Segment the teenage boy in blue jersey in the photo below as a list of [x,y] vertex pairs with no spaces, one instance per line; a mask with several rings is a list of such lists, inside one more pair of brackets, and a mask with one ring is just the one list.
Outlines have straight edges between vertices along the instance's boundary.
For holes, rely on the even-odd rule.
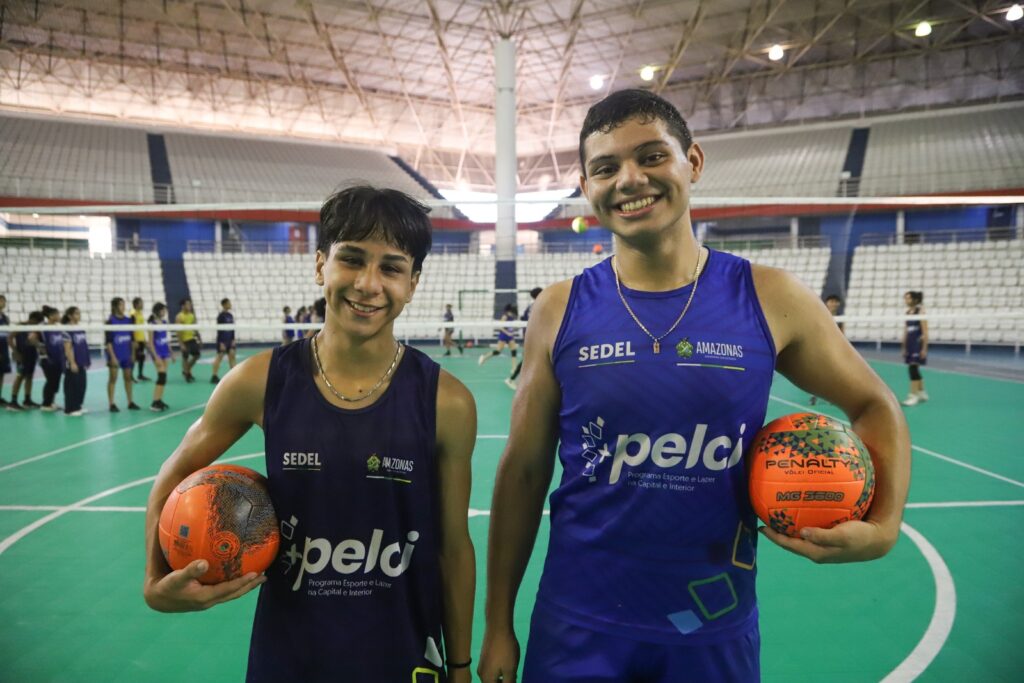
[[499,466],[492,507],[488,561],[487,626],[478,671],[484,683],[515,681],[521,651],[513,630],[513,605],[535,538],[557,451],[564,472],[552,497],[550,541],[531,626],[522,679],[528,683],[596,682],[759,681],[759,637],[754,586],[757,523],[749,503],[743,455],[765,418],[773,369],[843,409],[873,454],[879,481],[868,518],[827,529],[808,529],[796,540],[763,529],[769,540],[817,562],[847,562],[880,558],[896,543],[909,477],[909,438],[896,398],[846,341],[818,297],[790,274],[700,246],[694,238],[689,211],[690,185],[700,178],[705,158],[675,107],[647,91],[616,92],[590,109],[580,135],[581,186],[602,225],[616,234],[616,254],[574,278],[546,288],[533,307],[522,375],[513,405],[510,437]]
[[[466,388],[425,355],[396,341],[392,324],[413,297],[431,240],[427,208],[398,191],[355,186],[333,195],[322,207],[315,276],[325,295],[325,326],[314,336],[252,356],[226,375],[217,386],[203,414],[162,467],[151,492],[147,512],[147,564],[144,593],[148,605],[163,612],[198,610],[238,597],[261,584],[249,654],[247,681],[470,682],[470,641],[475,577],[474,554],[467,523],[476,416],[474,400]],[[269,488],[282,531],[280,555],[268,571],[209,586],[197,583],[207,564],[199,559],[180,571],[169,571],[156,541],[159,513],[170,491],[190,473],[215,461],[254,424],[263,428]]]

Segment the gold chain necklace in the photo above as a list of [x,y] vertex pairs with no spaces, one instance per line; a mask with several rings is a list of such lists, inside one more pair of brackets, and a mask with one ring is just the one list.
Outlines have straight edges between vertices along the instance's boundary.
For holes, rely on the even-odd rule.
[[319,335],[319,332],[312,337],[312,343],[315,361],[319,375],[325,384],[335,396],[343,401],[352,403],[364,401],[375,393],[393,373],[397,365],[401,351],[402,346],[397,340],[395,341],[396,349],[394,358],[390,366],[373,387],[363,396],[356,398],[350,398],[340,393],[330,382],[325,373],[319,356],[317,339]]
[[617,293],[627,311],[634,321],[653,341],[653,354],[660,354],[660,341],[674,331],[684,317],[692,302],[698,285],[699,279],[701,259],[703,249],[698,247],[697,260],[692,278],[693,286],[684,308],[670,328],[663,334],[657,337],[651,333],[645,325],[641,322],[628,303],[622,292],[619,275],[616,265],[616,259],[612,259],[612,267],[615,278]]

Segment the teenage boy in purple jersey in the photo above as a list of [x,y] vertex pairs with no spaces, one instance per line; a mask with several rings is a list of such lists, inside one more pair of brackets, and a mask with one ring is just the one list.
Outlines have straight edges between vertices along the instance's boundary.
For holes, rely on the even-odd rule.
[[602,225],[615,233],[616,254],[573,279],[547,287],[533,306],[521,379],[513,404],[510,437],[499,465],[492,506],[488,553],[487,624],[478,670],[483,683],[515,681],[521,652],[513,627],[513,607],[540,521],[557,451],[564,473],[551,500],[551,534],[526,653],[523,680],[529,683],[595,682],[758,681],[759,639],[754,583],[757,525],[749,503],[743,454],[764,421],[773,369],[843,409],[872,453],[878,478],[874,503],[866,518],[827,529],[805,529],[799,539],[760,529],[772,542],[817,562],[849,562],[880,558],[896,543],[909,481],[909,437],[896,398],[843,337],[818,297],[788,273],[702,247],[695,241],[689,211],[690,185],[700,178],[705,158],[674,106],[645,90],[616,92],[589,109],[580,137],[581,186]]
[[[414,294],[431,240],[426,206],[395,190],[353,187],[332,195],[322,207],[315,279],[324,292],[324,326],[314,336],[255,355],[242,362],[219,382],[203,414],[160,470],[147,507],[147,565],[143,596],[153,609],[169,612],[199,610],[240,596],[262,584],[253,625],[247,681],[357,681],[364,683],[411,681],[469,683],[471,625],[475,579],[474,553],[467,522],[471,475],[470,459],[476,436],[476,408],[469,390],[424,354],[395,340],[392,325]],[[208,568],[201,559],[176,572],[167,567],[156,540],[159,515],[169,492],[190,473],[213,462],[254,425],[264,430],[268,486],[281,527],[281,553],[268,571],[205,587],[196,581]]]

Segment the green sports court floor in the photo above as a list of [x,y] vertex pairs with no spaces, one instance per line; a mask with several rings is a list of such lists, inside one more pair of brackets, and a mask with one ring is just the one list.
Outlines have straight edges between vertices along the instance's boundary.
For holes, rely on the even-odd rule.
[[[932,369],[925,377],[932,401],[907,410],[914,443],[912,488],[901,541],[885,559],[867,564],[819,566],[786,553],[762,539],[759,555],[763,680],[776,682],[953,681],[1020,681],[1024,666],[1024,584],[1021,580],[1022,545],[1018,537],[1024,521],[1024,383]],[[86,417],[74,419],[58,414],[0,412],[0,681],[27,683],[50,681],[93,682],[242,681],[255,594],[201,613],[168,615],[149,611],[142,599],[144,505],[154,474],[200,412],[211,385],[184,385],[174,367],[165,400],[174,407],[168,413],[105,413],[105,373],[90,373]],[[470,526],[476,547],[479,580],[474,631],[474,657],[481,641],[483,584],[489,504],[497,461],[505,441],[512,392],[503,383],[509,359],[495,359],[481,369],[473,352],[442,361],[476,396],[480,416]],[[547,536],[546,520],[524,582],[517,614],[517,629],[523,646]],[[222,458],[263,470],[261,431],[253,429]],[[777,377],[768,418],[806,408],[806,395]],[[879,374],[902,396],[907,382],[903,366],[872,360]],[[151,384],[136,389],[147,406]],[[823,413],[838,414],[830,405],[817,405]],[[196,375],[206,378],[210,367],[201,365]]]

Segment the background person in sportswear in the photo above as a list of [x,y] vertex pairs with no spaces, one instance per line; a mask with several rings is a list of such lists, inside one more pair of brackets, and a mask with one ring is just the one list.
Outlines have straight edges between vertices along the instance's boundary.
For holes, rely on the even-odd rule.
[[[34,374],[38,360],[39,346],[41,337],[38,332],[18,332],[10,335],[8,342],[11,349],[11,354],[16,366],[16,375],[13,382],[11,399],[5,408],[11,411],[17,411],[40,407],[31,398],[31,393]],[[32,311],[21,325],[38,325],[42,323],[44,318],[41,311]],[[24,400],[22,405],[18,405],[18,393],[24,383]]]
[[[227,354],[229,365],[229,370],[236,366],[236,336],[234,330],[222,330],[218,329],[216,337],[216,356],[213,363],[210,383],[216,384],[220,380],[218,372],[222,360]],[[222,311],[217,316],[217,324],[234,324],[234,317],[231,311],[232,306],[230,299],[225,298],[221,300]]]
[[[262,584],[253,625],[247,680],[251,683],[273,681],[392,683],[417,679],[468,683],[475,570],[467,519],[471,477],[470,459],[476,436],[476,410],[470,391],[423,353],[396,341],[393,323],[414,294],[431,240],[427,208],[396,190],[353,187],[331,196],[322,207],[315,276],[325,295],[325,325],[315,336],[248,357],[218,384],[204,412],[157,475],[147,507],[147,566],[144,592],[148,605],[162,611],[194,611],[237,597]],[[269,490],[283,530],[280,558],[262,577],[252,574],[219,585],[203,586],[194,579],[206,570],[202,560],[170,573],[156,541],[158,517],[167,495],[184,477],[215,460],[254,424],[264,429]],[[341,588],[345,579],[358,585],[349,591]]]
[[[907,397],[901,402],[906,406],[912,406],[928,400],[929,397],[924,387],[923,378],[919,368],[927,363],[928,341],[928,325],[926,320],[906,321],[903,336],[901,340],[901,350],[904,360],[908,367],[910,382],[910,390]],[[924,313],[923,304],[923,291],[907,291],[904,295],[904,301],[907,315],[920,315]]]
[[551,498],[551,537],[532,622],[524,669],[526,683],[581,681],[759,681],[759,636],[754,585],[757,526],[749,501],[743,455],[764,420],[773,370],[841,407],[872,452],[878,478],[874,502],[866,518],[827,529],[805,529],[802,538],[789,538],[761,528],[769,540],[817,562],[848,562],[882,557],[896,542],[909,480],[909,437],[896,398],[843,337],[817,296],[790,274],[699,246],[694,236],[689,209],[690,184],[700,180],[705,156],[672,104],[645,90],[617,91],[589,109],[580,135],[581,185],[599,220],[615,235],[615,254],[573,279],[546,287],[533,308],[523,371],[513,405],[510,436],[500,462],[492,505],[488,555],[487,624],[478,672],[485,683],[514,680],[520,654],[512,623],[515,597],[533,545],[558,448],[563,477]]
[[[42,334],[44,354],[40,363],[46,380],[44,385],[41,410],[48,412],[53,412],[61,409],[53,402],[60,388],[60,383],[65,364],[63,334],[58,331],[44,331]],[[42,311],[47,325],[55,325],[59,322],[61,315],[59,310],[50,306],[43,306]]]
[[[516,387],[516,381],[521,371],[522,365],[522,358],[518,358],[509,376],[505,381],[506,385],[514,390]],[[528,322],[533,307],[533,303],[542,291],[542,287],[535,287],[530,291],[531,301],[520,318],[521,321]],[[523,346],[525,346],[525,332],[523,338]]]
[[[108,331],[105,335],[105,344],[107,364],[109,369],[107,392],[110,412],[120,412],[115,402],[115,391],[119,369],[122,374],[129,410],[140,410],[139,406],[133,401],[133,379],[132,375],[134,344],[132,331],[127,330],[123,332],[117,331]],[[110,325],[134,325],[134,319],[125,314],[125,302],[123,298],[117,297],[111,300],[111,313],[106,322]]]
[[[149,381],[149,378],[145,376],[143,371],[148,344],[146,331],[141,330],[133,331],[134,359],[138,367],[136,380],[141,381]],[[132,301],[133,308],[131,313],[134,324],[139,325],[145,324],[146,318],[144,311],[144,300],[140,297],[135,297]]]
[[[87,373],[91,363],[91,358],[86,334],[82,329],[62,332],[65,359],[67,364],[64,376],[64,398],[65,402],[64,411],[66,415],[79,417],[84,414],[83,404],[87,385]],[[61,325],[78,325],[81,319],[79,307],[72,306],[67,308],[61,320]]]
[[[150,409],[155,412],[166,411],[169,407],[162,399],[164,394],[167,378],[168,364],[174,360],[173,352],[169,346],[167,330],[150,330],[148,334],[148,348],[157,370],[157,379],[154,389]],[[148,322],[152,324],[167,324],[167,306],[161,302],[157,302],[153,307]]]
[[[481,366],[487,361],[494,357],[499,356],[506,346],[509,348],[513,369],[516,362],[518,347],[515,337],[516,332],[515,328],[507,327],[498,328],[497,337],[497,348],[491,350],[491,351],[480,356],[478,362]],[[506,305],[499,319],[502,321],[513,321],[517,319],[518,314],[515,304],[510,304]]]
[[[3,379],[4,375],[11,372],[10,355],[10,349],[8,345],[9,335],[7,331],[0,331],[0,406],[6,406],[7,402],[3,395]],[[0,294],[0,326],[6,326],[10,325],[9,318],[5,312],[7,301],[6,296]]]
[[[825,305],[830,314],[834,317],[838,316],[842,305],[842,299],[836,294],[829,294],[825,300]],[[845,323],[841,322],[836,322],[838,328],[845,336]],[[816,405],[817,401],[817,396],[811,395],[808,401],[810,405]]]
[[[453,345],[458,349],[460,356],[463,355],[463,345],[454,339],[454,327],[445,327],[443,330],[443,336],[442,343],[444,350],[443,356],[450,356]],[[443,323],[454,323],[454,316],[451,304],[446,304],[443,316]]]
[[[182,356],[182,374],[187,383],[195,382],[191,371],[201,354],[201,338],[198,330],[181,330],[176,333],[180,352]],[[179,313],[175,317],[175,324],[195,324],[196,320],[191,299],[186,298],[181,300]]]

